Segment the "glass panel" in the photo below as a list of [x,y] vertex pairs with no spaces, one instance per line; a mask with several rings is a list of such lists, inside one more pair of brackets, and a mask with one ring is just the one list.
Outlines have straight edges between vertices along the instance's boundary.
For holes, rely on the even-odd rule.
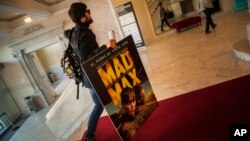
[[[154,27],[156,34],[159,34],[168,31],[173,30],[173,27],[172,29],[168,26],[168,22],[170,26],[177,22],[187,18],[195,16],[199,16],[197,10],[197,5],[198,1],[196,0],[146,0],[151,17]],[[220,1],[218,0],[212,0],[212,2],[214,6],[214,13],[220,11],[221,11]],[[160,12],[163,11],[165,12]],[[163,13],[165,14],[160,14]]]
[[14,120],[19,114],[20,116],[20,113],[14,101],[11,96],[9,91],[5,85],[1,78],[0,79],[0,114],[5,113],[6,113],[9,118]]

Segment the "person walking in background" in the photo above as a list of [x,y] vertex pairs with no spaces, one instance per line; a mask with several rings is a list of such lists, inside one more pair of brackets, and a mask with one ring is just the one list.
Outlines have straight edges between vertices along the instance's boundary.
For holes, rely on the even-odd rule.
[[211,16],[212,12],[214,9],[214,8],[213,4],[211,0],[198,0],[198,4],[199,14],[200,12],[204,12],[204,13],[206,16],[206,22],[205,33],[208,34],[212,32],[209,30],[210,24],[212,28],[215,29],[216,25],[213,21],[212,17]]
[[[65,37],[69,39],[69,42],[76,54],[81,63],[85,62],[86,61],[99,52],[109,47],[115,48],[116,47],[116,43],[114,39],[110,39],[106,45],[106,46],[99,47],[97,43],[95,35],[89,27],[93,22],[90,11],[84,3],[76,2],[71,5],[69,10],[68,12],[69,16],[71,19],[75,24],[74,28],[70,30],[66,30],[64,33]],[[84,134],[82,141],[95,141],[95,133],[98,121],[100,116],[104,109],[97,95],[92,87],[83,70],[82,71],[83,79],[85,87],[89,89],[89,93],[91,96],[95,105],[92,112],[90,113],[90,117],[88,122],[87,129]]]
[[159,2],[159,3],[158,7],[161,9],[159,9],[161,21],[161,31],[165,31],[164,30],[163,26],[164,28],[164,22],[168,25],[171,30],[171,26],[167,20],[167,18],[165,14],[165,8],[163,6],[162,2]]

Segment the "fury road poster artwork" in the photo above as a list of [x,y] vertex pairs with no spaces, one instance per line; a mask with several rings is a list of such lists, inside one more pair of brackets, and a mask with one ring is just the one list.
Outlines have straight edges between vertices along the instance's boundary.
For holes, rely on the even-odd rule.
[[144,68],[133,40],[132,36],[128,36],[128,37],[124,39],[117,43],[117,48],[113,49],[110,48],[105,50],[92,58],[83,64],[82,65],[86,74],[97,94],[108,114],[112,122],[120,136],[122,140],[127,141],[131,139],[139,129],[139,128],[155,109],[157,107],[158,103]]

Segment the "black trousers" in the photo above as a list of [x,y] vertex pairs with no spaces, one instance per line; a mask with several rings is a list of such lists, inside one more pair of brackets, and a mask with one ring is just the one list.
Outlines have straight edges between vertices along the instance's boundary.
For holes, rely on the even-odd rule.
[[209,27],[211,26],[213,29],[215,26],[215,25],[213,21],[211,16],[213,9],[214,8],[205,8],[205,10],[203,11],[206,16],[206,25],[205,32],[209,32]]
[[163,31],[164,21],[169,27],[170,29],[171,27],[168,21],[167,20],[166,16],[165,15],[163,19],[161,19],[161,31]]

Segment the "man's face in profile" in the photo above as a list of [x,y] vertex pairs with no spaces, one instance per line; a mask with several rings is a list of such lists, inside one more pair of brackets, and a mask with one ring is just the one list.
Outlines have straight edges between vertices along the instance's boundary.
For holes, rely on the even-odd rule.
[[88,9],[87,9],[84,16],[85,16],[85,20],[84,23],[88,24],[92,24],[93,23],[93,19],[92,19],[90,10]]

